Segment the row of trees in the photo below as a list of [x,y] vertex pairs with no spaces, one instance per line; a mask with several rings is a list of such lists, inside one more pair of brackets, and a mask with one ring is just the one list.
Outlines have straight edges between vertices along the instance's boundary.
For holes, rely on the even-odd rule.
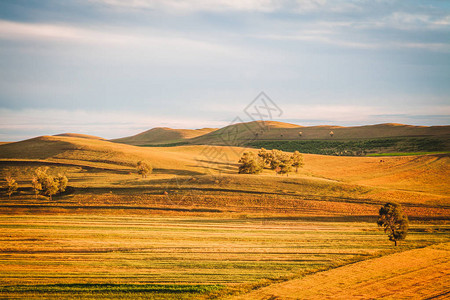
[[297,151],[291,154],[278,150],[274,149],[270,151],[263,148],[261,148],[257,155],[253,152],[245,152],[240,159],[239,173],[244,174],[256,174],[261,173],[264,168],[267,168],[273,170],[278,174],[287,174],[292,171],[292,168],[295,168],[296,173],[304,164],[302,154]]
[[[48,197],[52,200],[52,196],[59,192],[60,193],[64,192],[67,188],[68,180],[65,175],[61,174],[54,176],[48,173],[49,167],[40,167],[35,170],[33,175],[31,181],[32,188],[36,198],[36,200],[38,195],[42,195]],[[18,184],[15,179],[12,178],[9,174],[6,178],[6,188],[9,199],[11,195],[16,192],[18,188]]]

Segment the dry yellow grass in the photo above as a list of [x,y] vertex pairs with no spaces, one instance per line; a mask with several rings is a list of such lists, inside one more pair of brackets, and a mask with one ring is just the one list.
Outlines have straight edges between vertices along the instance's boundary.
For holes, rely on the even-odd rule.
[[236,298],[237,299],[361,299],[379,299],[383,298],[394,299],[444,299],[448,297],[450,292],[450,244],[446,243],[419,249],[407,251],[369,260],[314,274],[303,278],[272,285]]

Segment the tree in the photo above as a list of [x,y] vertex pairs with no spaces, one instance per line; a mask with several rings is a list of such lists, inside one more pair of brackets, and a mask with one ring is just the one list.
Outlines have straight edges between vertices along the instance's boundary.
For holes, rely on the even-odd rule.
[[277,174],[278,173],[279,167],[281,163],[281,161],[280,159],[282,155],[282,151],[275,149],[274,148],[271,152],[271,158],[269,163],[272,170],[276,170]]
[[55,180],[53,176],[46,174],[46,176],[42,178],[40,184],[41,182],[42,188],[42,193],[46,196],[48,196],[50,200],[52,200],[52,196],[58,192],[58,190],[59,190],[57,181]]
[[[48,174],[47,173],[47,172],[49,168],[47,167],[40,167],[35,170],[35,175],[37,183],[36,182],[36,187],[40,192],[42,195],[47,196],[52,200],[52,196],[58,192],[59,188],[58,182],[57,181],[54,177]],[[36,189],[35,192],[36,194]]]
[[136,168],[138,173],[139,174],[143,177],[141,178],[146,178],[148,174],[150,174],[152,171],[152,166],[143,161],[139,161],[137,164]]
[[290,155],[281,151],[280,152],[282,152],[279,154],[277,158],[279,162],[278,168],[278,173],[283,174],[287,174],[288,177],[288,173],[291,172],[293,164],[293,163],[292,159]]
[[255,153],[251,152],[244,152],[242,156],[239,161],[240,164],[239,169],[239,173],[242,174],[256,174],[261,173],[264,167],[264,163],[263,159],[259,156],[255,155]]
[[304,165],[303,161],[303,157],[301,153],[299,151],[296,151],[292,154],[291,158],[292,162],[292,166],[296,168],[296,173],[298,173],[298,168],[300,168]]
[[9,175],[5,177],[6,182],[6,186],[8,197],[9,199],[11,195],[16,192],[18,188],[18,184],[15,179],[14,179]]
[[273,158],[273,157],[272,153],[268,151],[265,148],[261,148],[259,152],[258,151],[258,156],[263,160],[265,168],[266,166],[270,166],[270,163]]
[[379,211],[379,217],[377,222],[378,226],[382,227],[384,228],[384,232],[388,234],[389,240],[394,242],[397,247],[397,241],[406,239],[406,237],[409,225],[409,222],[406,214],[404,214],[400,205],[396,203],[386,203]]
[[65,191],[68,183],[68,180],[66,176],[61,174],[58,174],[54,179],[56,182],[58,187],[58,191],[60,194]]
[[31,185],[32,183],[32,188],[35,194],[35,199],[37,199],[37,196],[41,193],[42,187],[41,183],[39,181],[37,176],[33,176],[32,178]]

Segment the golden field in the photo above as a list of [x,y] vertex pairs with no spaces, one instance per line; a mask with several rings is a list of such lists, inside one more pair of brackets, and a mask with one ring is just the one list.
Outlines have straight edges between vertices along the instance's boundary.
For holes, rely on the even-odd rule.
[[[67,135],[40,137],[20,142],[0,145],[1,177],[10,174],[19,181],[19,191],[9,199],[3,192],[0,207],[1,246],[0,296],[7,298],[64,298],[74,295],[79,298],[90,298],[213,299],[239,296],[248,299],[323,298],[341,292],[344,296],[360,298],[385,297],[394,292],[404,298],[423,286],[424,295],[439,295],[447,284],[445,271],[448,267],[449,215],[449,154],[384,157],[342,157],[304,154],[305,167],[284,177],[268,170],[259,175],[237,174],[238,160],[243,151],[258,151],[236,147],[197,145],[170,147],[139,147],[88,137]],[[389,200],[402,204],[411,221],[410,234],[397,248],[375,224],[378,209]],[[35,200],[30,184],[33,171],[42,165],[49,166],[52,173],[65,173],[69,179],[69,190],[50,201],[41,195]],[[136,174],[135,165],[141,159],[153,165],[153,172],[145,179]],[[380,290],[377,285],[389,285],[402,281],[401,290]],[[308,288],[313,282],[323,282],[317,290]],[[422,266],[431,272],[419,271],[414,265]],[[419,252],[423,259],[412,260]],[[415,283],[413,273],[422,278]],[[437,256],[442,263],[433,264]],[[431,287],[431,281],[440,283]]]

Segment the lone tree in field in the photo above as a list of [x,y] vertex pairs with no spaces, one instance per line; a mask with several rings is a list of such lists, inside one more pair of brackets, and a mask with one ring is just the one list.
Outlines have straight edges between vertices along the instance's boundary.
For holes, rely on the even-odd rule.
[[9,199],[11,195],[16,192],[18,188],[18,184],[15,179],[8,175],[5,179],[6,181],[6,186],[8,197]]
[[296,168],[296,173],[298,173],[298,168],[299,168],[303,167],[304,163],[303,162],[303,156],[299,151],[295,151],[291,157],[292,162],[292,166]]
[[252,152],[244,152],[242,156],[239,161],[240,164],[239,169],[239,173],[242,174],[256,174],[261,173],[264,167],[264,163],[263,159],[259,156],[256,155]]
[[141,178],[146,178],[148,174],[150,174],[152,171],[152,166],[143,161],[139,161],[137,164],[136,168],[138,173],[139,174],[143,177]]
[[378,226],[383,227],[386,234],[388,234],[389,240],[394,242],[397,247],[397,241],[404,240],[407,234],[409,223],[407,216],[402,210],[400,205],[396,203],[386,203],[379,211],[379,217],[377,222]]

